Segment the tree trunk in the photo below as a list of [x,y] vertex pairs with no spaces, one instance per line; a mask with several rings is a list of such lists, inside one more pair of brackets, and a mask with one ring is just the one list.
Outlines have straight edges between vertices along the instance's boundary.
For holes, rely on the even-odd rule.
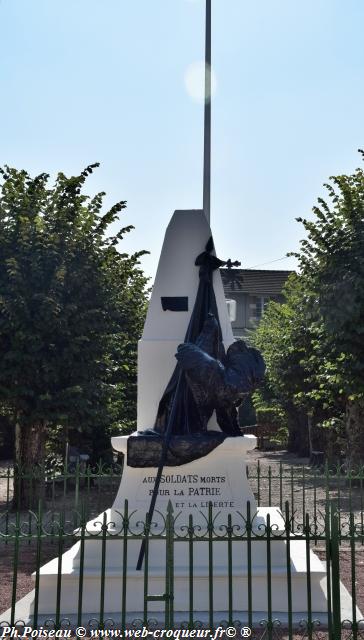
[[44,471],[46,428],[44,421],[31,425],[21,425],[17,422],[15,428],[15,459],[14,482],[14,506],[18,509],[34,509],[38,506],[38,501],[44,497]]
[[325,429],[318,425],[318,423],[322,422],[324,418],[320,415],[314,415],[312,419],[311,428],[311,442],[312,450],[325,452],[325,456],[329,457],[328,446],[329,435],[330,431],[329,429]]
[[309,456],[311,459],[313,449],[312,442],[312,417],[311,415],[307,415],[307,422],[308,436]]
[[356,401],[348,401],[346,407],[346,422],[347,444],[347,458],[349,465],[352,469],[356,469],[364,464],[364,400]]
[[309,456],[309,440],[308,435],[307,414],[303,411],[297,409],[293,404],[286,408],[288,419],[288,427],[289,435],[287,448],[289,452],[295,453],[300,456]]

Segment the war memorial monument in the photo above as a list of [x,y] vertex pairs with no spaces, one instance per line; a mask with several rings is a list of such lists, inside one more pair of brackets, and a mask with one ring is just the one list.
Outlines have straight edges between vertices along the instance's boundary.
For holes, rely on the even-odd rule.
[[[62,555],[61,571],[57,557],[40,568],[37,604],[38,620],[53,618],[58,600],[61,619],[77,620],[80,590],[82,594],[82,623],[99,618],[100,593],[103,589],[104,617],[119,621],[122,602],[127,623],[142,618],[147,594],[149,615],[163,624],[166,602],[166,580],[173,592],[174,624],[185,622],[190,612],[192,587],[193,616],[200,621],[211,621],[211,601],[216,622],[227,619],[229,595],[234,619],[247,622],[249,607],[253,609],[253,621],[258,622],[270,615],[284,622],[288,616],[287,557],[290,570],[291,611],[296,622],[307,615],[307,565],[310,569],[310,590],[313,616],[325,623],[327,602],[325,566],[301,539],[286,544],[284,519],[279,508],[258,508],[246,475],[245,453],[256,446],[255,436],[242,436],[237,422],[237,408],[242,399],[259,385],[264,375],[264,363],[260,353],[233,337],[219,269],[225,262],[217,257],[210,227],[210,137],[211,105],[208,96],[205,103],[204,192],[203,209],[175,211],[167,228],[143,333],[138,348],[138,388],[137,433],[112,438],[112,448],[124,454],[124,467],[119,490],[112,507],[86,525],[86,537]],[[16,618],[32,623],[34,604],[34,591],[17,603]],[[206,64],[211,64],[211,1],[206,1]],[[248,545],[245,533],[254,538],[266,535],[267,524],[274,537],[267,560],[267,542]],[[343,617],[350,616],[351,598],[344,588],[342,594]],[[166,545],[168,523],[173,522],[173,548]],[[231,536],[243,536],[239,543],[230,544]],[[128,511],[126,536],[125,530],[126,503]],[[144,535],[146,522],[151,536]],[[189,542],[192,534],[201,541]]]

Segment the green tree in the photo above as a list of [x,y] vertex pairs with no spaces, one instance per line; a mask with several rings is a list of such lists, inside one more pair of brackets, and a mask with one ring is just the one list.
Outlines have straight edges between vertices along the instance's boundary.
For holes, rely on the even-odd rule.
[[146,303],[146,280],[139,266],[141,252],[130,255],[117,251],[118,243],[133,227],[124,227],[111,237],[107,236],[109,229],[125,206],[125,202],[116,203],[107,213],[102,214],[103,192],[91,198],[80,192],[87,177],[98,164],[88,166],[79,176],[68,178],[60,172],[53,187],[48,185],[49,176],[44,173],[32,179],[27,172],[6,167],[2,172],[0,208],[0,401],[12,417],[16,432],[16,462],[27,467],[43,462],[47,435],[58,425],[68,428],[89,428],[102,425],[106,428],[121,422],[130,427],[135,417],[136,379],[136,344],[141,333]]
[[331,352],[324,341],[324,329],[317,302],[308,291],[306,279],[300,274],[292,274],[288,280],[284,289],[285,301],[281,304],[273,301],[269,304],[261,322],[254,335],[254,342],[262,352],[267,364],[267,371],[264,386],[253,396],[257,411],[273,410],[282,424],[286,424],[288,428],[288,450],[302,455],[311,454],[312,450],[325,450],[328,458],[333,461],[339,457],[340,451],[337,446],[343,414],[343,403],[339,393],[336,372]]
[[277,413],[287,425],[289,434],[288,443],[288,450],[307,456],[309,449],[309,434],[307,416],[310,408],[307,394],[309,390],[308,371],[304,364],[310,356],[311,346],[310,322],[301,280],[296,274],[292,274],[285,285],[285,303],[270,302],[253,338],[255,346],[262,351],[267,367],[266,379],[263,387],[255,395],[254,400],[257,410],[261,411],[265,408],[275,409]]
[[277,403],[286,412],[290,436],[289,445],[292,450],[303,452],[318,434],[318,427],[327,427],[326,432],[320,431],[321,442],[316,448],[326,446],[329,458],[334,452],[337,456],[345,443],[347,458],[352,467],[364,463],[364,200],[364,171],[358,168],[353,175],[343,175],[331,178],[331,183],[326,185],[329,195],[329,204],[322,197],[314,209],[315,218],[311,221],[300,219],[308,235],[301,243],[301,251],[295,254],[299,262],[299,274],[290,278],[285,290],[285,304],[271,303],[255,335],[255,343],[262,351],[268,366],[266,389],[257,396],[257,403],[266,401],[268,406]]
[[319,370],[319,382],[315,391],[318,400],[321,394],[328,405],[333,402],[333,395],[344,406],[347,443],[347,456],[352,467],[364,463],[364,251],[364,171],[360,167],[351,175],[341,175],[330,179],[331,183],[326,185],[329,197],[329,202],[319,198],[318,206],[314,207],[315,221],[300,219],[307,233],[307,238],[301,242],[301,251],[297,254],[305,290],[310,306],[318,311],[319,319],[314,328],[313,349],[313,360]]

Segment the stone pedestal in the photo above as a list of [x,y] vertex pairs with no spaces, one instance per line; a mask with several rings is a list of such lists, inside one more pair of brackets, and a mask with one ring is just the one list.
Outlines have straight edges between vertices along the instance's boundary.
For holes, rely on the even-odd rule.
[[[150,538],[147,561],[140,572],[136,570],[141,541],[130,534],[127,539],[115,538],[122,534],[125,499],[129,499],[129,532],[141,534],[157,469],[151,468],[137,469],[125,466],[120,488],[112,508],[106,512],[107,531],[106,542],[102,543],[102,515],[87,524],[87,536],[84,543],[83,570],[81,575],[81,541],[62,556],[62,572],[60,586],[60,616],[75,621],[77,616],[80,580],[82,580],[83,607],[82,620],[85,625],[91,617],[98,619],[100,609],[102,567],[104,562],[104,616],[120,622],[124,588],[128,623],[143,618],[145,585],[150,596],[167,592],[165,517],[168,504],[172,505],[175,522],[172,544],[174,608],[176,624],[187,619],[192,596],[194,619],[207,622],[209,618],[210,588],[212,583],[214,619],[217,623],[226,618],[229,607],[229,587],[234,618],[246,623],[248,614],[248,595],[250,587],[255,623],[268,617],[268,593],[271,593],[272,616],[285,623],[288,613],[287,570],[287,546],[282,515],[277,508],[258,508],[248,483],[243,454],[255,445],[255,436],[229,438],[206,457],[178,467],[164,469],[151,531],[159,538]],[[307,618],[307,555],[305,541],[290,541],[290,562],[293,622]],[[319,558],[310,550],[309,555],[312,616],[325,624],[327,619],[326,570]],[[41,567],[39,590],[39,620],[55,617],[59,562],[55,559]],[[231,514],[232,536],[246,534],[246,513],[248,500],[251,506],[252,530],[250,553],[247,540],[235,540],[229,545],[227,533],[228,515]],[[31,623],[34,607],[34,596],[30,595],[18,603],[16,617]],[[163,627],[165,602],[148,602],[148,618],[156,618]],[[346,590],[341,587],[342,618],[351,618],[351,599]],[[208,541],[208,502],[212,503],[213,528],[212,556]],[[204,540],[194,541],[191,552],[187,527],[191,513],[196,537],[203,536]],[[113,447],[126,452],[127,437],[113,438]],[[268,514],[273,532],[268,552],[266,533]]]
[[[188,523],[188,516],[192,514],[194,525],[205,524],[210,502],[216,525],[227,522],[228,514],[232,514],[234,522],[238,523],[246,514],[246,504],[250,502],[252,515],[256,514],[256,501],[247,480],[245,454],[256,446],[256,437],[252,435],[227,438],[207,456],[177,467],[164,467],[156,503],[155,511],[166,515],[169,502],[173,509],[177,527]],[[125,497],[129,500],[129,513],[133,512],[132,521],[144,520],[149,508],[157,470],[156,468],[131,468],[126,463],[119,490],[111,510],[111,518],[118,521],[118,513],[123,512]],[[125,454],[124,460],[127,461],[127,436],[112,437],[113,448]]]

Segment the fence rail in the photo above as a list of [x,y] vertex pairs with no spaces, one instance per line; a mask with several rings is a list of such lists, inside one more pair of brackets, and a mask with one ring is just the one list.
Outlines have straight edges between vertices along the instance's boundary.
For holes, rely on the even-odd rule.
[[[327,464],[322,470],[304,465],[287,465],[282,462],[270,465],[261,465],[258,459],[257,464],[248,465],[247,473],[252,490],[259,506],[278,506],[283,509],[285,501],[289,501],[291,514],[295,514],[303,522],[307,511],[314,520],[321,519],[327,502],[334,500],[341,515],[353,513],[363,527],[364,521],[364,466],[357,469],[344,469],[341,465],[331,469]],[[81,503],[86,510],[86,518],[96,515],[112,503],[122,475],[122,464],[105,465],[101,463],[93,467],[84,467],[78,464],[71,468],[64,467],[55,471],[51,471],[41,466],[29,470],[11,467],[0,469],[0,513],[5,513],[18,507],[24,510],[37,509],[40,498],[42,502],[42,508],[57,511],[61,509],[66,512],[72,509],[79,512]]]

